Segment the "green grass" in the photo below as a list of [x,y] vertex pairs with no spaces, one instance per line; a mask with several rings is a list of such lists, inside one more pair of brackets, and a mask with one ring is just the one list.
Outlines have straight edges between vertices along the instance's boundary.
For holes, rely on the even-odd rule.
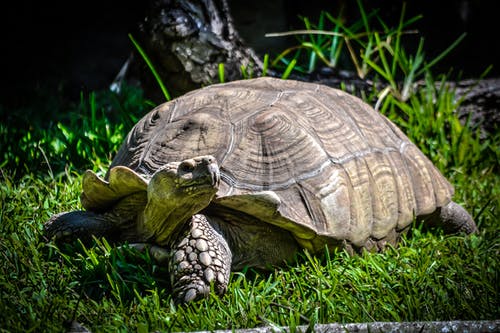
[[[268,325],[276,327],[335,322],[455,320],[500,319],[500,223],[500,133],[479,136],[478,130],[458,119],[455,112],[458,105],[453,91],[443,85],[437,89],[433,76],[428,70],[424,72],[425,83],[415,87],[402,99],[401,87],[381,91],[373,91],[366,99],[379,96],[378,108],[401,127],[407,134],[452,182],[456,189],[455,200],[464,205],[476,219],[481,233],[469,237],[445,236],[440,233],[413,229],[397,248],[391,248],[382,253],[350,256],[341,251],[327,254],[321,259],[302,253],[295,264],[268,273],[249,270],[232,274],[228,293],[222,297],[211,295],[208,299],[184,306],[174,306],[171,299],[166,268],[157,266],[148,256],[126,247],[117,251],[103,239],[96,239],[93,246],[86,247],[77,243],[60,249],[43,237],[43,223],[56,213],[80,208],[80,175],[87,167],[103,173],[133,123],[152,107],[139,90],[124,86],[123,94],[100,92],[83,97],[73,105],[60,105],[52,99],[46,100],[47,105],[29,110],[1,110],[9,122],[0,124],[0,209],[0,332],[41,332],[64,331],[63,324],[74,319],[84,324],[94,332],[129,332],[210,330]],[[51,110],[49,120],[35,116],[42,110]],[[382,47],[383,41],[374,39],[374,48]],[[379,67],[387,75],[393,66]],[[350,30],[366,27],[365,20]],[[369,64],[360,59],[360,68]],[[364,14],[368,19],[376,14]]]
[[[414,230],[397,249],[390,249],[384,253],[349,256],[343,252],[331,253],[327,259],[319,259],[303,254],[295,265],[268,273],[250,271],[233,273],[228,294],[221,298],[214,296],[197,303],[179,307],[172,305],[165,267],[157,267],[148,257],[131,250],[118,251],[99,239],[89,249],[77,244],[61,251],[43,237],[42,224],[54,213],[79,208],[80,172],[87,167],[103,171],[136,117],[149,108],[135,91],[128,99],[102,93],[85,98],[69,112],[78,115],[52,129],[40,129],[2,127],[4,163],[1,170],[0,277],[1,292],[0,327],[9,331],[62,331],[64,321],[76,319],[95,331],[170,331],[253,327],[262,325],[291,326],[330,322],[483,319],[499,319],[499,262],[500,238],[499,231],[500,182],[498,162],[499,135],[480,139],[474,130],[458,122],[453,112],[452,91],[437,91],[427,87],[406,104],[390,104],[392,108],[399,105],[401,109],[384,109],[419,145],[454,183],[457,190],[456,200],[466,206],[476,218],[481,231],[479,235],[470,237],[447,236]],[[29,132],[32,138],[20,146],[16,137],[27,138]],[[61,150],[56,142],[67,145]]]
[[[41,98],[42,104],[47,102],[47,106],[34,105],[32,110],[25,109],[19,110],[5,110],[0,104],[0,111],[7,119],[7,123],[0,123],[0,139],[2,143],[0,150],[0,168],[12,171],[20,176],[25,173],[47,172],[52,176],[56,173],[63,172],[68,163],[79,171],[99,165],[106,165],[121,144],[126,134],[144,112],[155,106],[143,98],[142,91],[131,86],[123,86],[124,94],[119,94],[104,92],[93,92],[86,96],[81,95],[80,100],[68,105],[54,104],[51,98]],[[40,115],[50,113],[50,118],[41,118]]]
[[402,5],[399,21],[395,27],[388,26],[378,14],[378,10],[367,13],[360,0],[358,0],[359,18],[353,22],[344,22],[341,12],[337,17],[330,13],[322,11],[319,16],[317,23],[313,23],[309,17],[301,17],[304,25],[304,29],[278,33],[269,33],[265,36],[276,38],[292,35],[296,37],[297,44],[284,50],[274,58],[271,64],[275,68],[284,70],[289,75],[292,70],[302,73],[311,73],[317,71],[321,66],[336,69],[351,70],[364,79],[373,79],[380,82],[386,87],[378,92],[382,97],[389,93],[399,100],[406,101],[414,91],[416,82],[424,77],[427,72],[455,48],[467,35],[458,36],[456,40],[433,59],[429,61],[425,58],[424,45],[424,38],[419,35],[415,54],[408,54],[405,48],[405,37],[412,35],[417,35],[417,31],[411,29],[412,24],[421,19],[421,14],[407,19],[405,4]]
[[155,266],[146,256],[136,254],[132,251],[117,251],[102,241],[97,241],[94,247],[86,249],[76,245],[74,251],[61,252],[42,237],[41,224],[53,213],[78,207],[79,177],[74,173],[49,181],[41,175],[27,176],[15,182],[5,177],[1,185],[2,195],[1,251],[2,259],[0,279],[2,294],[0,325],[10,331],[61,331],[63,322],[74,318],[96,331],[112,331],[191,330],[254,327],[262,325],[288,326],[332,322],[480,319],[494,319],[499,317],[499,238],[496,206],[480,219],[481,235],[469,237],[445,236],[415,231],[396,249],[389,249],[383,253],[348,256],[345,252],[332,253],[329,258],[321,260],[306,254],[300,257],[297,264],[268,274],[252,272],[233,274],[228,294],[221,298],[214,296],[200,302],[183,307],[172,306],[164,268]]

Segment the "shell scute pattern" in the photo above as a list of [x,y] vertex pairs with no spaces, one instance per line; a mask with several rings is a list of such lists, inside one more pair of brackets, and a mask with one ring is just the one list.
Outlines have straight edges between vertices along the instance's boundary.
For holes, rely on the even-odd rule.
[[222,179],[218,197],[267,190],[275,191],[281,200],[280,212],[283,218],[271,222],[292,231],[301,229],[301,235],[310,235],[307,230],[321,236],[347,240],[357,246],[362,246],[368,238],[383,239],[394,229],[403,229],[412,222],[413,216],[425,214],[450,201],[453,189],[432,164],[396,126],[358,99],[340,91],[312,84],[261,79],[231,84],[211,86],[188,94],[158,108],[141,120],[131,133],[115,159],[113,165],[127,165],[144,172],[152,172],[167,161],[180,160],[194,156],[211,154],[219,161]]

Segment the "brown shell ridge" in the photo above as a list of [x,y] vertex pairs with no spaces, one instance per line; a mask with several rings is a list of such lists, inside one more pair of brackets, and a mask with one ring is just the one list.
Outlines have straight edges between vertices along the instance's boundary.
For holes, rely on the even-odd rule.
[[[356,166],[357,172],[348,169],[349,164],[345,163],[339,164],[344,172],[345,178],[348,183],[347,186],[347,194],[349,198],[348,205],[349,203],[350,218],[344,221],[340,221],[342,232],[342,236],[338,239],[345,239],[357,245],[362,244],[367,237],[368,237],[371,230],[366,225],[362,225],[362,223],[366,224],[368,222],[366,218],[369,213],[371,216],[371,208],[363,203],[363,198],[370,194],[369,192],[369,188],[364,188],[360,190],[356,189],[365,184],[360,183],[353,177],[361,177],[360,169],[357,165],[360,162],[364,164],[364,161],[358,158],[354,158],[349,161],[353,162]],[[360,215],[364,212],[365,216]]]
[[[229,130],[230,128],[230,140],[228,146],[228,148],[220,159],[219,164],[223,165],[226,160],[229,155],[230,157],[236,148],[237,148],[236,143],[241,141],[237,139],[241,137],[243,131],[236,131],[237,126],[243,122],[247,119],[251,119],[257,114],[263,111],[269,106],[264,105],[263,106],[255,108],[253,112],[247,112],[240,117],[235,118],[229,117],[228,121],[230,125]],[[228,110],[227,106],[224,110]]]
[[[331,118],[331,113],[324,110],[330,110],[330,105],[328,105],[314,95],[309,94],[309,89],[304,91],[298,90],[287,90],[279,92],[277,97],[271,105],[280,106],[280,109],[285,110],[289,113],[293,114],[293,121],[300,126],[302,130],[315,139],[315,143],[320,145],[324,152],[328,150],[325,148],[324,141],[318,134],[316,129],[311,125],[311,121],[316,123],[318,114],[308,114],[307,112],[312,106],[319,105],[323,108],[319,108],[320,114],[325,114],[326,118]],[[302,103],[302,105],[293,105],[297,108],[290,108],[291,101],[299,103],[304,96],[308,103]],[[291,97],[283,103],[278,103],[282,98],[282,96],[290,95]],[[338,110],[344,113],[344,117],[346,112],[342,108]],[[356,127],[353,122],[350,127]],[[301,116],[306,116],[304,121]],[[301,111],[299,112],[295,112],[296,109]],[[316,90],[319,90],[319,85]]]
[[112,162],[110,169],[115,166],[120,165],[125,165],[142,173],[150,173],[146,170],[142,170],[141,166],[143,163],[145,154],[147,153],[150,143],[150,136],[147,134],[154,131],[158,122],[161,122],[161,115],[162,111],[165,107],[165,105],[157,107],[143,117],[132,129],[127,136],[125,141],[120,148]]
[[440,192],[436,192],[436,203],[438,207],[442,207],[449,203],[454,194],[454,188],[452,184],[445,178],[435,166],[431,162],[432,171],[435,175],[432,177],[434,184],[434,188]]
[[229,134],[230,140],[228,146],[228,148],[224,154],[220,159],[219,163],[222,165],[227,158],[227,157],[231,155],[235,148],[235,142],[236,142],[235,138],[236,134],[235,129],[235,125],[231,120],[229,129],[230,131],[230,136]]
[[[411,176],[407,167],[401,167],[395,159],[390,159],[391,167],[393,170],[397,170],[399,172],[393,173],[396,184],[398,207],[398,215],[396,229],[398,230],[402,230],[412,223],[416,213],[415,211],[416,203],[414,190],[411,181]],[[406,165],[405,156],[401,150],[400,152],[400,160],[403,165]],[[407,143],[405,142],[401,146],[403,151]]]
[[[399,152],[401,151],[390,146],[382,149],[371,147],[367,149],[350,155],[347,154],[340,158],[329,157],[317,168],[305,172],[298,176],[289,178],[289,179],[283,182],[279,183],[268,184],[265,189],[266,190],[272,190],[285,189],[300,182],[319,175],[331,164],[343,166],[342,165],[355,159],[363,159],[372,154],[387,154],[393,152]],[[261,185],[255,185],[247,183],[243,183],[236,180],[236,178],[222,168],[221,169],[221,179],[225,181],[229,185],[236,188],[254,191],[259,191],[264,190]]]
[[406,168],[409,172],[416,205],[415,206],[415,215],[418,216],[431,213],[435,210],[435,200],[434,185],[429,172],[426,161],[426,156],[422,160],[423,155],[418,154],[418,148],[412,144],[405,147],[405,154],[406,158],[404,160]]
[[[402,138],[401,153],[406,159],[415,156],[419,156],[425,166],[425,169],[432,174],[430,178],[432,185],[432,195],[435,200],[435,205],[438,207],[442,206],[448,203],[454,192],[453,187],[444,177],[431,162],[416,146],[413,142],[411,142],[401,130],[385,116],[381,115],[387,125],[387,128],[391,130],[398,137]],[[423,215],[422,210],[418,209],[415,212],[416,215]],[[411,170],[407,162],[406,165],[405,171]],[[408,153],[409,146],[412,146],[411,151],[412,149],[413,153]],[[414,198],[416,194],[414,190]],[[410,179],[414,179],[412,176]]]
[[[321,209],[315,207],[310,203],[314,203],[317,201],[313,199],[313,200],[309,199],[310,195],[306,192],[306,188],[300,183],[298,183],[298,191],[300,199],[305,207],[306,207],[306,211],[311,221],[317,222],[322,221],[326,221],[325,217]],[[325,230],[325,228],[324,224],[321,229]]]
[[315,177],[321,174],[324,169],[331,164],[338,164],[327,159],[319,168],[309,171],[305,173],[298,177],[289,178],[287,181],[279,183],[268,184],[265,186],[239,182],[238,180],[228,172],[222,169],[221,175],[221,179],[229,185],[230,187],[245,190],[256,191],[269,190],[273,191],[287,189],[296,184],[298,184],[302,181]]
[[[372,216],[369,227],[370,231],[370,236],[376,239],[381,239],[397,226],[398,218],[398,213],[399,208],[398,191],[397,185],[395,181],[391,160],[392,160],[392,154],[376,154],[374,157],[378,163],[369,163],[367,159],[363,159],[368,172],[370,186],[371,206]],[[398,154],[397,158],[403,158]]]
[[[154,170],[162,166],[153,163],[151,159],[147,158],[151,151],[151,147],[157,142],[156,139],[162,134],[161,131],[156,131],[155,135],[149,136],[146,134],[152,132],[153,134],[157,124],[166,123],[170,124],[174,118],[175,110],[177,105],[177,100],[173,100],[172,102],[165,104],[163,107],[159,107],[157,111],[151,115],[151,117],[146,118],[142,127],[144,136],[148,138],[143,144],[142,152],[138,160],[138,169],[144,173],[150,173]],[[167,115],[167,119],[164,119],[162,123],[161,120],[163,115]],[[172,162],[170,161],[165,161],[165,163]],[[168,104],[168,109],[165,108]]]

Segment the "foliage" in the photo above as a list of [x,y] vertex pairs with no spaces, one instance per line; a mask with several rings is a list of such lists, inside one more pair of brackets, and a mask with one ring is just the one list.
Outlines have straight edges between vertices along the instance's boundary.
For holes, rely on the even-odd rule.
[[[55,213],[79,208],[79,171],[90,163],[96,168],[103,170],[132,123],[131,113],[115,113],[103,106],[99,93],[81,101],[79,118],[65,124],[68,133],[77,134],[71,142],[60,126],[55,129],[31,129],[32,145],[18,145],[13,141],[7,141],[1,184],[0,244],[2,259],[0,267],[1,303],[0,327],[12,332],[31,331],[63,331],[63,323],[75,319],[95,331],[168,331],[255,327],[261,325],[283,326],[312,325],[316,323],[337,322],[474,319],[494,319],[499,317],[499,256],[500,240],[498,224],[500,201],[500,178],[498,174],[499,136],[494,134],[483,140],[466,124],[460,124],[453,111],[456,106],[452,91],[445,88],[436,89],[430,77],[429,84],[412,97],[409,104],[393,104],[386,102],[391,108],[383,106],[383,111],[400,123],[407,133],[453,181],[457,189],[456,200],[464,204],[473,214],[481,230],[480,235],[469,237],[450,236],[414,230],[397,249],[390,249],[384,253],[349,256],[343,252],[330,253],[321,259],[306,254],[300,255],[297,264],[269,273],[250,271],[233,273],[228,294],[221,298],[214,296],[194,304],[178,307],[173,304],[169,293],[168,276],[165,267],[158,267],[148,256],[127,247],[113,248],[103,239],[96,239],[92,247],[79,244],[60,249],[42,236],[42,223]],[[138,104],[128,106],[129,111],[142,109],[145,102],[132,93],[128,100]],[[41,147],[54,172],[38,162]],[[47,139],[63,141],[68,147],[61,151]],[[3,131],[19,134],[21,129],[6,127]],[[94,142],[109,141],[105,149]],[[53,163],[59,159],[67,163],[66,167]],[[100,110],[102,116],[91,110]],[[405,118],[399,117],[403,109]],[[391,109],[399,105],[401,110]]]
[[321,12],[317,23],[313,24],[308,17],[302,17],[305,26],[305,30],[296,30],[283,33],[268,33],[267,37],[278,37],[290,35],[295,35],[298,41],[297,45],[284,50],[272,61],[272,66],[279,68],[283,63],[288,74],[293,70],[304,73],[311,73],[318,70],[321,64],[330,68],[354,69],[358,76],[363,79],[375,77],[383,82],[386,88],[379,92],[382,97],[389,92],[399,100],[406,101],[411,95],[415,87],[415,83],[437,63],[450,52],[465,38],[465,34],[459,36],[455,42],[430,61],[426,63],[423,49],[424,39],[420,37],[415,54],[408,54],[404,47],[403,37],[409,34],[417,34],[415,30],[409,30],[410,26],[421,18],[421,15],[405,19],[405,5],[403,4],[399,21],[396,27],[389,27],[378,14],[378,9],[366,14],[361,0],[357,0],[361,18],[349,26],[342,19],[342,12],[336,17],[327,12]]
[[[0,266],[1,304],[0,326],[11,332],[38,331],[63,331],[63,322],[75,319],[97,332],[107,331],[170,331],[254,327],[265,324],[277,327],[332,322],[480,319],[496,319],[499,314],[499,266],[498,203],[489,207],[479,220],[482,233],[471,237],[446,236],[414,230],[397,249],[389,249],[382,253],[350,256],[343,252],[332,253],[321,259],[306,254],[299,256],[298,263],[269,274],[252,271],[232,274],[229,293],[222,298],[214,296],[194,304],[177,307],[171,302],[165,268],[156,266],[148,256],[126,248],[114,249],[103,240],[96,240],[94,246],[85,248],[78,244],[72,249],[60,250],[41,236],[41,223],[57,212],[78,208],[79,183],[77,174],[69,173],[52,180],[30,174],[16,182],[5,175],[1,184],[2,210],[0,230],[2,262]],[[469,187],[465,178],[461,179],[461,190],[469,193],[472,205],[485,199],[480,196],[486,187],[494,187],[498,198],[499,180],[490,176],[475,180]]]
[[128,131],[135,123],[140,115],[152,106],[142,96],[142,91],[132,86],[124,86],[121,94],[110,92],[93,92],[86,96],[81,95],[79,103],[66,106],[55,106],[56,110],[52,110],[53,118],[49,120],[34,118],[38,110],[1,110],[9,115],[8,123],[0,123],[0,138],[3,144],[0,148],[0,155],[2,159],[0,167],[21,173],[25,173],[47,170],[53,175],[64,170],[66,164],[71,162],[72,166],[79,169],[92,168],[94,163],[101,164],[106,164],[118,149]]

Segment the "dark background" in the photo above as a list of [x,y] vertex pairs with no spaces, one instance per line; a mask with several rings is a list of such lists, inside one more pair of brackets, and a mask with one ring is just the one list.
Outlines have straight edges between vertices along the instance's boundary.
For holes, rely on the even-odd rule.
[[[107,88],[127,58],[132,47],[127,35],[144,16],[146,1],[90,1],[22,2],[10,3],[10,7],[2,10],[4,15],[3,25],[2,58],[3,69],[0,106],[18,107],[30,102],[42,91],[65,96],[70,99],[78,98],[79,92]],[[424,17],[414,25],[425,38],[425,49],[428,60],[438,54],[451,44],[461,33],[466,32],[468,37],[432,72],[448,72],[451,68],[456,77],[478,77],[490,64],[494,66],[488,77],[499,76],[500,44],[498,40],[499,20],[494,0],[486,1],[421,0],[407,2],[407,19],[420,13]],[[287,40],[264,38],[263,33],[303,28],[298,15],[308,16],[314,21],[322,9],[338,14],[338,9],[344,5],[347,18],[359,14],[355,0],[333,1],[318,0],[298,1],[268,1],[229,0],[237,28],[248,44],[260,52],[277,52],[286,47]],[[365,0],[367,10],[378,7],[385,21],[396,25],[400,15],[402,2],[391,0]]]

